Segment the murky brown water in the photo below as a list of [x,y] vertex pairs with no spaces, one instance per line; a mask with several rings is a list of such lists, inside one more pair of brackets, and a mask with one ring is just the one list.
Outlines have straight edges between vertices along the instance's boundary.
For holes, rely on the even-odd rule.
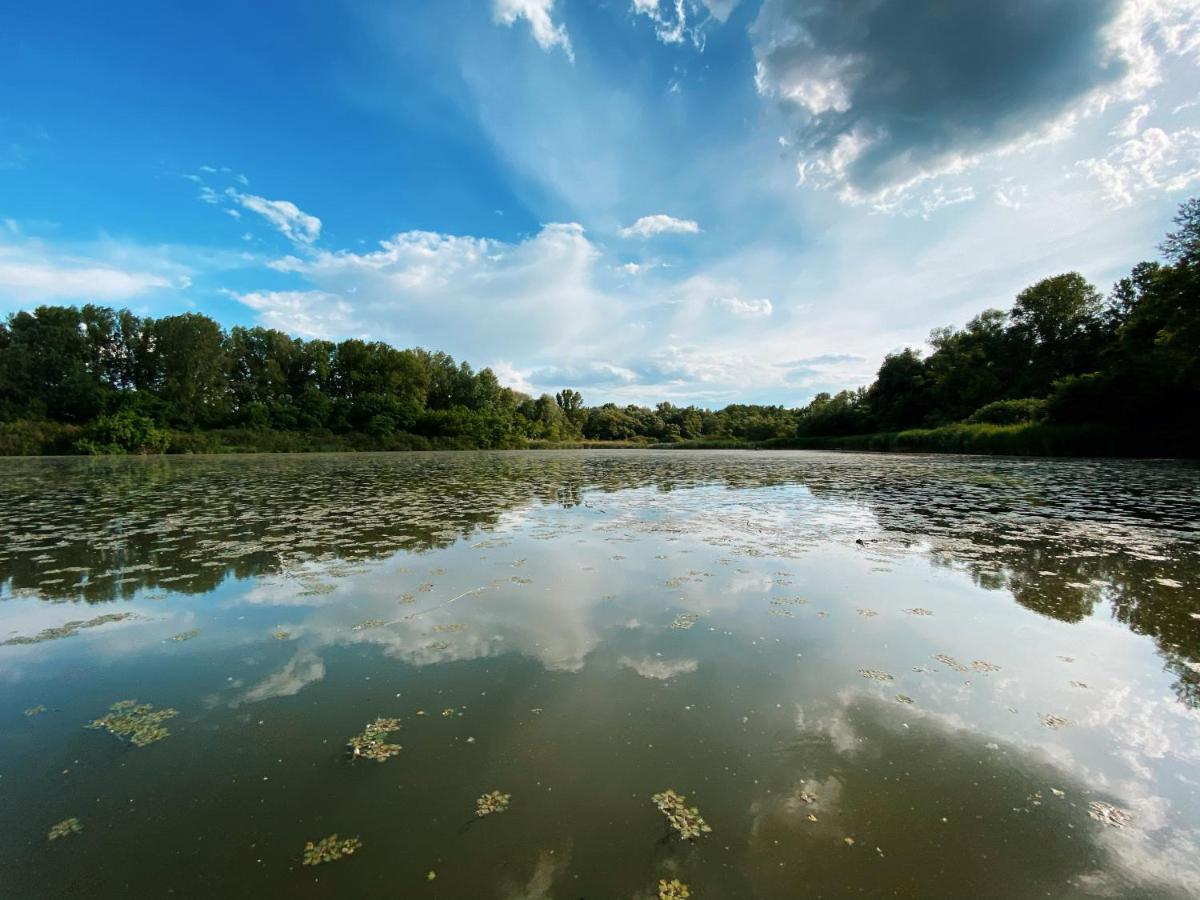
[[[688,884],[693,898],[1196,896],[1200,884],[1200,468],[1169,462],[1063,461],[821,454],[622,452],[0,461],[0,895],[18,897],[84,896],[654,898],[661,878]],[[672,788],[712,830],[683,841],[651,799]],[[302,865],[306,843],[334,834],[362,841],[353,854],[315,867]],[[85,727],[128,698],[153,708],[113,711],[109,730]],[[346,751],[353,735],[363,750],[391,743],[378,762]],[[393,731],[363,732],[378,717],[399,719]]]

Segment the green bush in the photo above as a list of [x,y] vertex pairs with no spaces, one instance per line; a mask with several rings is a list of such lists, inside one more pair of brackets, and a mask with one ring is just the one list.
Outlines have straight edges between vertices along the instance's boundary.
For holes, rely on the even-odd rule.
[[127,408],[114,414],[101,416],[83,428],[82,436],[75,442],[76,452],[93,455],[136,453],[160,453],[166,450],[170,442],[170,433],[157,427],[151,419]]
[[1045,416],[1046,401],[1038,398],[1020,398],[995,401],[987,404],[976,410],[966,421],[975,424],[1011,425],[1041,421]]

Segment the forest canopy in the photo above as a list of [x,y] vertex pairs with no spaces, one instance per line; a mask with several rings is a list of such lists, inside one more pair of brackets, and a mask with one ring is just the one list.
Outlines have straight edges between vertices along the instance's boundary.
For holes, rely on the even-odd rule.
[[360,340],[305,340],[262,327],[224,329],[206,315],[193,313],[153,318],[99,306],[42,306],[10,315],[0,326],[0,452],[182,452],[227,449],[386,449],[522,447],[534,442],[618,441],[642,443],[716,442],[802,445],[820,440],[954,428],[959,435],[1020,428],[1103,429],[1137,435],[1145,452],[1190,446],[1200,405],[1200,198],[1183,203],[1161,247],[1163,260],[1139,263],[1105,295],[1076,271],[1050,276],[1018,293],[1010,310],[986,309],[963,326],[934,329],[927,353],[910,347],[885,357],[872,385],[831,395],[823,392],[800,408],[736,404],[717,410],[660,403],[653,408],[608,403],[589,407],[573,388],[535,398],[501,385],[490,368],[477,371],[447,354]]

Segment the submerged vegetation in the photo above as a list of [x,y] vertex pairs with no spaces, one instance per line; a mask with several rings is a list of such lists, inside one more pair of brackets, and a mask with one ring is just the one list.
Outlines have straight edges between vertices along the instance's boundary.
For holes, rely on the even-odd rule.
[[169,708],[155,709],[151,704],[140,704],[134,699],[118,701],[111,706],[109,713],[89,723],[86,727],[92,729],[104,729],[120,738],[129,740],[134,746],[143,747],[168,737],[170,732],[162,723],[178,714],[177,710]]
[[306,842],[303,852],[302,864],[308,866],[314,866],[336,861],[352,854],[362,847],[362,842],[357,836],[346,838],[340,838],[338,834],[334,833],[316,842]]
[[45,306],[11,315],[0,327],[0,454],[453,449],[592,445],[706,447],[776,446],[1054,455],[1156,453],[1195,454],[1196,421],[1190,411],[1200,400],[1200,198],[1184,202],[1162,247],[1165,262],[1140,262],[1104,296],[1075,271],[1052,276],[1020,292],[1010,310],[986,309],[962,328],[934,329],[928,356],[912,347],[886,357],[869,387],[816,396],[803,408],[734,404],[717,411],[669,404],[586,407],[575,389],[533,397],[501,385],[491,369],[477,371],[444,353],[392,347],[382,342],[302,340],[272,329],[235,327],[226,333],[212,318],[192,313],[155,319],[93,305],[80,308]]

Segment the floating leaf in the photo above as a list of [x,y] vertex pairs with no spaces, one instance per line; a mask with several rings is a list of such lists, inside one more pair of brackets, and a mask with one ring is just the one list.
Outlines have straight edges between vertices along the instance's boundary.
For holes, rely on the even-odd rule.
[[496,813],[504,812],[508,807],[512,796],[496,790],[480,796],[476,802],[476,816],[481,817]]
[[105,729],[118,737],[128,739],[136,746],[141,747],[156,742],[169,736],[170,732],[162,723],[178,714],[177,710],[169,708],[155,710],[151,704],[138,704],[135,699],[119,701],[111,706],[108,714],[89,723],[86,727],[90,729]]
[[60,822],[52,826],[48,833],[48,840],[52,841],[71,836],[79,833],[84,829],[78,817],[71,817]]
[[336,833],[328,836],[316,842],[309,841],[305,845],[303,853],[303,865],[312,866],[339,860],[345,856],[351,855],[363,845],[358,836],[342,839]]
[[390,733],[397,731],[400,727],[400,719],[379,717],[365,726],[362,732],[349,738],[348,746],[353,757],[370,759],[382,762],[399,753],[402,749],[401,745],[387,743],[385,739]]

